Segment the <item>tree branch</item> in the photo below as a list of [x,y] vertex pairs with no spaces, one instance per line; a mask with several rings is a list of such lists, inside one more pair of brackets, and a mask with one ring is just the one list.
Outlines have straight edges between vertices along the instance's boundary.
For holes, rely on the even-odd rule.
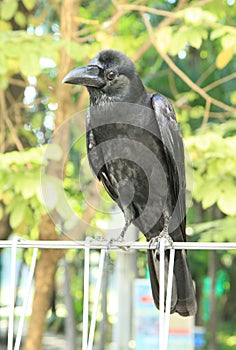
[[209,95],[201,88],[190,79],[172,60],[165,52],[161,51],[158,45],[155,40],[155,32],[151,26],[150,22],[149,21],[146,17],[146,16],[142,14],[142,16],[151,40],[153,45],[158,53],[174,73],[180,77],[191,89],[195,91],[207,101],[211,104],[212,104],[224,110],[231,111],[235,111],[235,108],[224,103],[218,100],[217,100]]
[[126,12],[130,11],[137,11],[142,13],[144,12],[153,14],[165,17],[175,18],[176,20],[176,14],[177,13],[173,12],[162,10],[157,9],[146,6],[141,5],[129,4],[121,4],[123,5],[117,4],[116,6],[117,8]]
[[218,86],[231,80],[236,78],[236,72],[235,72],[231,74],[229,74],[229,75],[217,80],[218,81],[215,81],[208,85],[203,88],[206,92],[213,89]]
[[[152,44],[152,40],[150,39],[143,44],[143,45],[132,58],[133,61],[135,62],[150,48]],[[157,28],[158,29],[159,29],[165,26],[168,26],[175,22],[176,18],[175,16],[171,17],[167,17],[162,20],[159,24]],[[187,1],[188,0],[180,0],[177,5],[173,13],[174,13],[182,9],[183,8]]]
[[5,98],[4,93],[2,90],[0,93],[0,99],[1,111],[2,117],[6,124],[9,129],[10,132],[18,150],[20,151],[24,151],[24,149],[23,145],[20,140],[17,134],[14,126],[8,115],[7,111]]

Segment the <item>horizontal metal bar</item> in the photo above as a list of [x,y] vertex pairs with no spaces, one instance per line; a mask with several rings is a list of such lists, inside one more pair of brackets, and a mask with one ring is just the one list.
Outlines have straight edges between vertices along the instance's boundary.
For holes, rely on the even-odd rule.
[[[91,239],[87,237],[86,241],[82,241],[62,240],[55,241],[27,240],[19,238],[14,244],[16,244],[17,248],[30,248],[53,249],[83,249],[88,246],[92,249],[106,249],[111,250],[124,249],[122,250],[135,249],[137,250],[142,249],[156,249],[156,244],[152,244],[151,246],[149,242],[138,242],[136,241],[126,242],[99,240],[92,238]],[[236,250],[236,242],[173,242],[173,249],[201,250]],[[0,240],[0,248],[5,248],[13,246],[13,240]],[[165,247],[166,249],[170,249],[170,245],[167,243]]]

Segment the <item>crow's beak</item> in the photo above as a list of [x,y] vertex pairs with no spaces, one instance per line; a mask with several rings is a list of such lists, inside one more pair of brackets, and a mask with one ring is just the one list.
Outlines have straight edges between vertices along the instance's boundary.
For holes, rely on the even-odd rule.
[[105,85],[105,82],[103,78],[100,74],[100,70],[97,66],[93,65],[88,65],[87,67],[83,67],[77,68],[69,72],[64,78],[62,82],[63,83],[73,84],[99,88]]

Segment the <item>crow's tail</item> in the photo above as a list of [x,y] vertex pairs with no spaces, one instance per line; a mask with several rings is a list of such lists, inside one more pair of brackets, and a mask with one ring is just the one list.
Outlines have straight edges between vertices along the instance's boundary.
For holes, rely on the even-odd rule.
[[[187,261],[186,254],[185,250],[175,250],[175,259],[174,272],[172,292],[171,309],[171,313],[177,312],[182,316],[188,316],[195,315],[197,311],[197,306],[195,293],[192,279],[190,270]],[[148,252],[148,264],[150,273],[151,287],[155,305],[159,310],[159,256],[155,256],[155,250],[149,249]],[[169,251],[165,251],[165,295],[166,295],[169,258]]]

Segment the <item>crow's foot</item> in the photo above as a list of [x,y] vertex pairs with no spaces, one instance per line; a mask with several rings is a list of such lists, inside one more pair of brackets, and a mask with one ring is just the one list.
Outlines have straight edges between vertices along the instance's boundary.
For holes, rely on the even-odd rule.
[[173,240],[169,234],[168,232],[170,217],[169,218],[167,211],[166,213],[165,211],[164,216],[165,221],[163,229],[158,236],[151,239],[149,245],[149,247],[153,246],[154,244],[155,248],[155,259],[159,253],[160,247],[160,242],[162,238],[165,238],[166,242],[165,246],[169,246],[173,247]]
[[154,249],[159,250],[160,248],[160,242],[162,238],[165,238],[167,242],[166,245],[166,247],[170,247],[169,246],[173,247],[173,241],[170,235],[168,234],[163,234],[163,230],[157,237],[152,237],[154,238],[150,239],[149,244],[149,248],[153,248],[154,246]]
[[[130,222],[126,222],[125,225],[120,234],[117,238],[113,238],[109,240],[107,247],[108,251],[111,248],[112,244],[117,243],[115,242],[120,243],[124,242],[124,237],[127,230],[130,224]],[[120,246],[120,249],[127,251],[129,248],[130,247],[124,246]]]
[[171,237],[168,233],[162,231],[159,235],[159,236],[152,238],[149,242],[149,246],[151,249],[154,245],[155,254],[154,255],[156,259],[159,254],[160,250],[160,243],[162,238],[164,238],[166,240],[165,244],[165,248],[169,247],[169,246],[173,247],[173,241]]
[[[124,242],[124,238],[120,235],[116,238],[114,238],[110,239],[107,245],[107,250],[109,251],[111,249],[112,245],[116,243],[120,243]],[[128,246],[118,245],[120,249],[121,249],[125,251],[127,251],[130,247]]]
[[126,222],[125,225],[122,230],[120,234],[116,240],[119,241],[121,241],[121,243],[124,239],[125,234],[130,224],[130,222]]

